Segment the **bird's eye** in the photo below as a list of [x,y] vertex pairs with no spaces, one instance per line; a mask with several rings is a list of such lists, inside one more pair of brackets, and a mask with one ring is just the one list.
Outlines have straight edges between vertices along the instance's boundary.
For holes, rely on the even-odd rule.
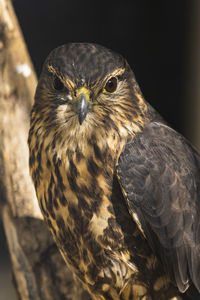
[[118,84],[117,79],[116,77],[111,77],[113,78],[110,78],[107,82],[105,86],[105,88],[104,88],[107,93],[113,93],[115,92],[117,88],[117,82]]
[[56,76],[55,76],[53,80],[53,85],[54,89],[60,91],[64,90],[65,87],[61,80]]

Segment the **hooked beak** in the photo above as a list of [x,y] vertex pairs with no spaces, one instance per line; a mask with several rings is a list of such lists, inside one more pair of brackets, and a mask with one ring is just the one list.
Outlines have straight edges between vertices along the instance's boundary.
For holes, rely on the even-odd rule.
[[77,98],[75,102],[76,102],[75,107],[76,112],[77,112],[80,125],[82,125],[82,124],[86,117],[89,109],[90,108],[89,97],[89,90],[87,90],[87,89],[83,87],[79,89],[77,93]]

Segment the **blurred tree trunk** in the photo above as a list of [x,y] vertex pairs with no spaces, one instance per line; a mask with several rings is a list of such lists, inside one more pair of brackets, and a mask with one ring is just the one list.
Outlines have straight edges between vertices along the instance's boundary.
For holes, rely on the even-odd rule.
[[37,80],[15,15],[10,0],[0,0],[0,206],[2,214],[2,218],[12,263],[13,275],[14,280],[19,299],[24,300],[33,300],[86,299],[90,297],[80,289],[74,281],[72,275],[65,265],[58,250],[45,225],[39,210],[33,186],[29,175],[28,164],[28,154],[27,139],[29,123],[29,115],[32,103]]

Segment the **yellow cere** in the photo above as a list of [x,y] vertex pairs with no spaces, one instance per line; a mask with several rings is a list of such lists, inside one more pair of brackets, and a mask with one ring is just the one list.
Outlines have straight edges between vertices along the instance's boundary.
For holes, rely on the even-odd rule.
[[76,96],[77,100],[83,93],[85,96],[87,101],[91,100],[90,99],[90,90],[86,89],[88,88],[83,87],[79,88],[76,92]]

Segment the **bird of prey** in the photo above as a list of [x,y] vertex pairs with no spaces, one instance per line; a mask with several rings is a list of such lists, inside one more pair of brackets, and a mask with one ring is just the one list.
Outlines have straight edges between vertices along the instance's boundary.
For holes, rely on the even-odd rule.
[[[100,45],[85,43],[71,43],[59,47],[52,51],[45,61],[36,92],[34,105],[32,109],[29,135],[30,169],[40,207],[49,228],[64,259],[76,278],[95,300],[161,300],[200,299],[200,156],[185,138],[168,126],[162,118],[144,99],[131,69],[126,60],[120,55]],[[192,288],[197,295],[190,298],[187,294]]]

